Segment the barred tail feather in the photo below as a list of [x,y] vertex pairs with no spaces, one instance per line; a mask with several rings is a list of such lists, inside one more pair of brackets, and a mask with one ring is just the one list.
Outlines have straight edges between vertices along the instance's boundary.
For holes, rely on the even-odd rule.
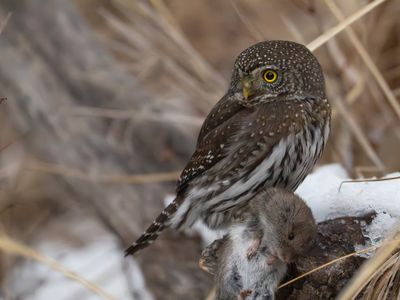
[[130,246],[125,250],[125,256],[132,255],[145,248],[152,244],[163,230],[168,227],[171,219],[174,215],[183,201],[183,197],[177,196],[173,202],[167,206],[153,222],[139,238]]

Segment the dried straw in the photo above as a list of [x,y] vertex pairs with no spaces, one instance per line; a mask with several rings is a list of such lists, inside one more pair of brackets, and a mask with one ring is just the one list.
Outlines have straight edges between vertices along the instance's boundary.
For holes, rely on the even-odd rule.
[[0,22],[0,34],[1,34],[6,26],[12,15],[12,14],[13,13],[9,12],[3,21]]
[[69,270],[56,261],[39,253],[39,252],[8,237],[4,235],[0,235],[0,249],[4,252],[17,255],[22,256],[26,258],[31,259],[47,266],[55,271],[60,273],[66,277],[82,285],[88,290],[103,299],[112,300],[116,300],[116,298],[93,283],[85,279],[81,276],[76,273]]
[[61,165],[38,161],[29,160],[23,168],[27,170],[41,172],[74,178],[93,182],[110,183],[140,184],[145,184],[176,181],[179,177],[181,171],[175,171],[162,173],[140,174],[122,174],[100,175],[76,169]]
[[[398,118],[400,118],[400,105],[383,76],[376,65],[371,58],[369,54],[357,36],[352,28],[349,27],[345,29],[353,45],[359,54],[363,61],[374,77],[378,84],[381,88],[390,104],[393,108]],[[340,22],[344,22],[345,18],[343,14],[340,10],[338,6],[331,0],[325,0],[325,2],[329,8],[335,16]]]
[[[379,272],[387,269],[388,263],[390,258],[393,254],[394,251],[398,251],[400,245],[399,232],[394,236],[398,238],[392,239],[386,240],[383,245],[376,253],[373,258],[369,260],[361,267],[348,285],[339,295],[337,299],[343,300],[354,299],[358,296],[363,289],[371,280],[375,275],[377,279],[384,274]],[[374,298],[377,299],[385,299],[383,298]],[[397,272],[398,268],[394,271]]]
[[312,51],[314,51],[331,39],[339,33],[344,30],[353,23],[357,21],[365,15],[371,11],[378,6],[382,4],[388,0],[376,0],[366,5],[361,9],[344,20],[318,37],[308,44],[307,47]]

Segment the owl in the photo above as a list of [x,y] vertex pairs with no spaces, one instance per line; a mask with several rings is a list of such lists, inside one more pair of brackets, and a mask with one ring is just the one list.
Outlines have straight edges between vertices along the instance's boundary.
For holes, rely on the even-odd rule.
[[190,227],[199,219],[213,229],[227,228],[234,221],[236,216],[261,189],[274,187],[293,192],[312,169],[324,149],[329,135],[331,110],[325,92],[325,82],[321,66],[315,56],[303,45],[289,41],[274,40],[261,42],[246,49],[239,55],[235,62],[228,90],[212,109],[201,127],[195,151],[183,171],[177,184],[175,200],[165,208],[143,234],[125,251],[126,255],[132,254],[154,242],[161,231],[168,227],[179,229]]

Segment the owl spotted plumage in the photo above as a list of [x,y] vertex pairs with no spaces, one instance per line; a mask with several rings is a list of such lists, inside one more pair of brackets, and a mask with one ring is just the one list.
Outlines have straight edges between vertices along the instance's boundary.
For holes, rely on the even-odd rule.
[[322,70],[317,60],[307,48],[297,43],[286,41],[266,41],[254,45],[243,51],[236,60],[228,91],[209,113],[200,131],[195,151],[182,173],[178,183],[176,199],[163,211],[141,237],[126,250],[126,254],[132,254],[152,243],[163,229],[167,227],[183,228],[192,226],[196,220],[201,219],[211,228],[220,228],[229,224],[237,213],[264,187],[279,187],[293,192],[311,170],[324,149],[330,131],[330,107],[325,95],[325,84]]

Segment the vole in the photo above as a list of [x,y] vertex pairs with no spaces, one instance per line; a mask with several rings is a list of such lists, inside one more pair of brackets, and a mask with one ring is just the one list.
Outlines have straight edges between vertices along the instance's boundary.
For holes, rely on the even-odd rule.
[[248,300],[275,299],[275,293],[279,283],[285,275],[288,264],[311,248],[315,238],[317,229],[314,218],[310,209],[301,198],[290,192],[275,188],[260,191],[244,209],[236,224],[232,225],[224,239],[217,240],[204,250],[202,255],[203,263],[207,262],[204,268],[215,274],[217,296],[217,300]]

